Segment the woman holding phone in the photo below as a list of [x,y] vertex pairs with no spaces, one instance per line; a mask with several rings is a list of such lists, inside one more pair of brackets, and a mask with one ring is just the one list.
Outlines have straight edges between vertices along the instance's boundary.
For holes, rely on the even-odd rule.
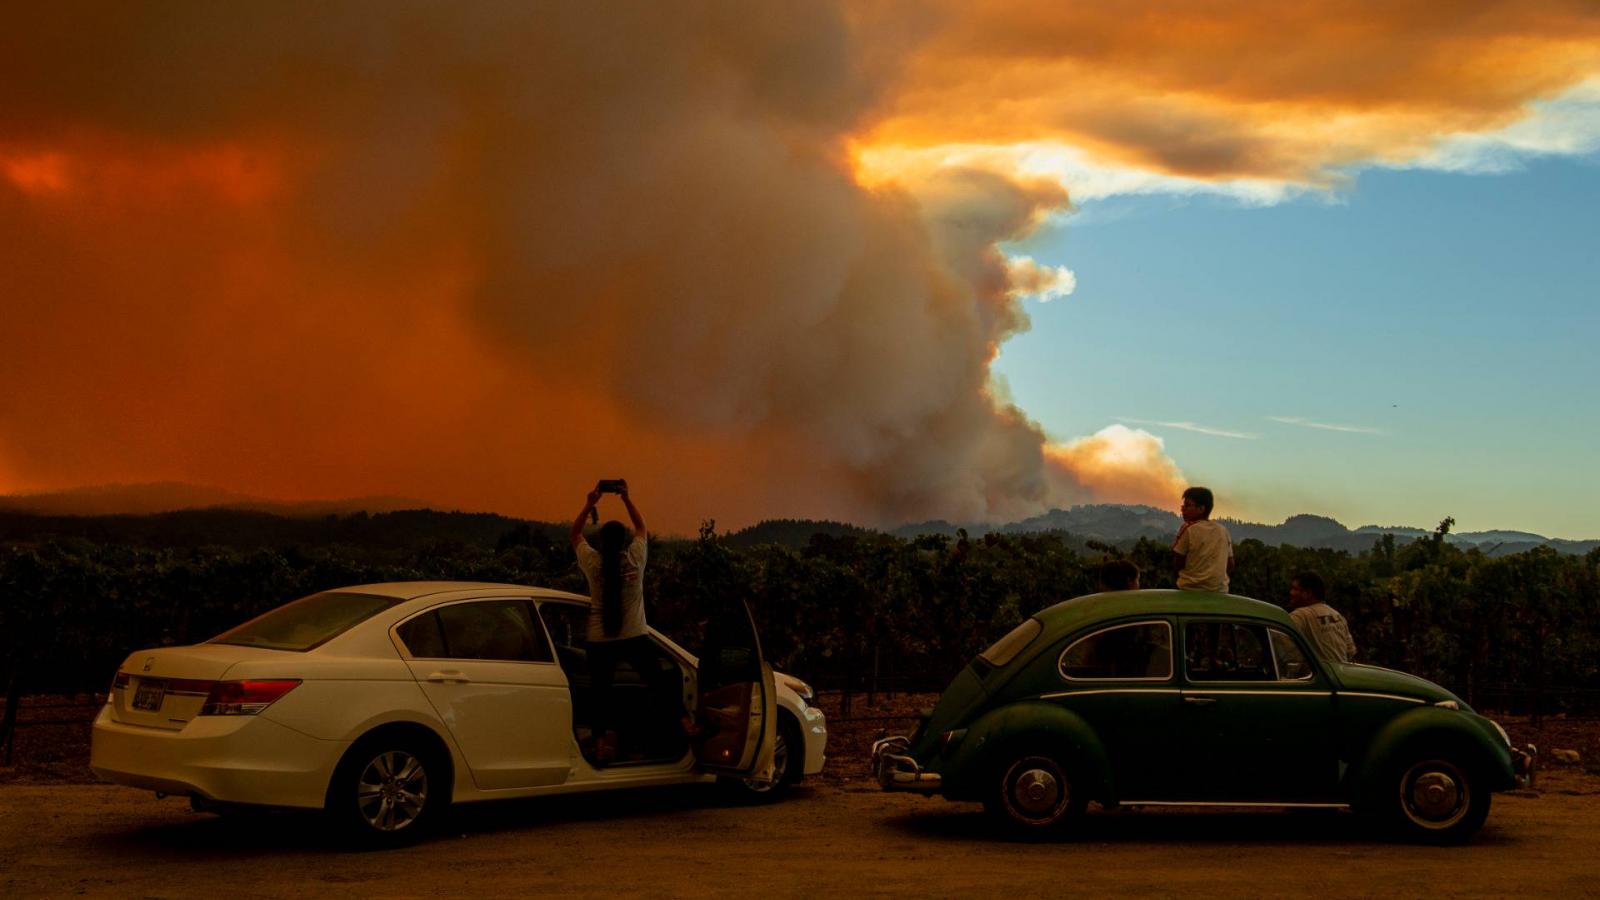
[[[642,516],[632,500],[624,480],[600,481],[573,523],[570,534],[578,565],[587,579],[591,601],[586,633],[587,654],[595,709],[595,762],[603,766],[616,758],[618,740],[613,687],[616,666],[626,660],[658,697],[669,688],[676,692],[676,684],[666,685],[658,655],[648,637],[642,591],[647,554],[647,530]],[[607,492],[619,493],[631,520],[632,530],[617,520],[608,521],[598,529],[598,550],[583,535],[584,520],[593,516],[600,497]]]

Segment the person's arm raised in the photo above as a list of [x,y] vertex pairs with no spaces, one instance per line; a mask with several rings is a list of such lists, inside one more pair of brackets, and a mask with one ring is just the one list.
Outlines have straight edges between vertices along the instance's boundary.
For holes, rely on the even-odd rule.
[[629,514],[636,538],[643,539],[647,537],[647,531],[644,519],[632,500],[625,483],[620,494],[622,500]]
[[584,539],[583,534],[584,520],[589,517],[599,499],[600,495],[598,491],[591,491],[587,496],[586,504],[580,511],[571,526],[570,535],[571,544],[576,548]]

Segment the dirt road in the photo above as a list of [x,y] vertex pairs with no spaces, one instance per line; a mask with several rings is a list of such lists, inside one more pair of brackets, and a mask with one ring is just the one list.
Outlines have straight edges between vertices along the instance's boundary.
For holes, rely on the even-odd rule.
[[502,803],[459,809],[446,832],[415,847],[380,854],[329,849],[314,817],[280,814],[233,821],[190,812],[185,801],[107,785],[0,784],[0,896],[166,897],[405,896],[675,895],[812,896],[1007,894],[1023,897],[1087,892],[1225,896],[1345,896],[1600,895],[1600,778],[1570,771],[1548,773],[1537,795],[1498,795],[1488,824],[1470,846],[1444,849],[1394,845],[1374,839],[1348,814],[1092,812],[1080,838],[1046,843],[1016,843],[995,836],[977,806],[878,792],[866,782],[818,783],[773,808],[720,806],[712,790],[692,788]]

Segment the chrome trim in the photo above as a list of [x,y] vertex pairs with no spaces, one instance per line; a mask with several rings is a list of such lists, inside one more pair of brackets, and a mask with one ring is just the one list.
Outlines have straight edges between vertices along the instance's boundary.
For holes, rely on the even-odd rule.
[[[1165,682],[1173,680],[1176,673],[1174,631],[1172,623],[1165,619],[1157,619],[1118,623],[1082,636],[1067,646],[1058,657],[1057,668],[1058,674],[1064,681],[1080,683],[1089,682],[1117,682],[1122,683],[1145,682]],[[1065,674],[1063,667],[1065,656],[1080,643],[1107,632],[1120,629],[1158,624],[1167,628],[1169,673],[1164,676],[1148,676],[1132,678],[1076,678]]]
[[190,696],[205,697],[209,696],[209,692],[203,691],[167,690],[165,692],[165,696]]
[[1106,689],[1094,689],[1054,692],[1039,695],[1038,699],[1042,700],[1099,694],[1124,694],[1128,693],[1145,694],[1178,694],[1183,692],[1178,688],[1108,688]]
[[1350,809],[1350,804],[1338,803],[1247,801],[1166,801],[1144,800],[1126,800],[1118,802],[1119,806],[1200,807],[1288,808]]
[[1536,746],[1530,743],[1519,747],[1509,748],[1513,761],[1514,777],[1520,787],[1530,789],[1534,787],[1537,771],[1538,751]]
[[1330,697],[1335,693],[1331,691],[1308,691],[1289,688],[1278,690],[1240,690],[1199,688],[1201,689],[1185,689],[1184,694],[1211,695],[1258,695],[1275,696]]
[[1333,696],[1342,696],[1398,700],[1426,706],[1427,701],[1413,697],[1381,693],[1346,691],[1336,691]]
[[924,772],[915,759],[903,752],[909,748],[909,737],[899,735],[878,740],[872,745],[871,767],[875,778],[883,790],[892,792],[903,791],[922,793],[935,793],[941,788],[942,778],[941,774]]

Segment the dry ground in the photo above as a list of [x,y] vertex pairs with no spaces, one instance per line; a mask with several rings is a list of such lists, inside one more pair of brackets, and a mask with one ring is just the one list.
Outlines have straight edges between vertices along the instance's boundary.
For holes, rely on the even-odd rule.
[[878,792],[863,784],[819,783],[770,808],[727,807],[705,787],[642,791],[462,807],[444,833],[414,847],[379,854],[335,850],[312,817],[282,813],[238,821],[191,813],[184,801],[106,785],[12,783],[0,788],[0,896],[280,897],[353,892],[357,896],[730,895],[770,897],[993,894],[997,890],[1018,896],[1118,893],[1197,896],[1593,896],[1600,888],[1595,836],[1600,834],[1600,779],[1570,770],[1551,775],[1538,795],[1499,796],[1488,823],[1472,844],[1454,849],[1389,844],[1371,837],[1354,815],[1171,813],[1090,814],[1080,838],[1024,844],[998,838],[975,806]]
[[[879,792],[863,771],[864,748],[878,730],[905,724],[887,720],[834,722],[828,778],[808,780],[786,803],[760,808],[726,807],[712,790],[694,787],[487,804],[457,809],[443,833],[415,847],[384,853],[350,853],[331,844],[314,816],[275,814],[239,820],[192,813],[183,800],[89,782],[70,741],[57,741],[55,759],[0,770],[0,896],[272,897],[352,893],[358,896],[703,895],[825,896],[1005,893],[1026,897],[1082,892],[1220,896],[1600,896],[1600,779],[1578,767],[1551,767],[1532,791],[1497,796],[1487,826],[1468,847],[1439,849],[1392,844],[1371,836],[1362,821],[1348,814],[1297,815],[1274,812],[1092,813],[1078,837],[1026,844],[997,836],[976,806]],[[1593,761],[1595,722],[1557,720],[1546,723],[1545,747],[1570,742]],[[913,697],[853,708],[856,716],[901,716],[928,698]],[[1524,723],[1513,723],[1517,739],[1532,739]]]

